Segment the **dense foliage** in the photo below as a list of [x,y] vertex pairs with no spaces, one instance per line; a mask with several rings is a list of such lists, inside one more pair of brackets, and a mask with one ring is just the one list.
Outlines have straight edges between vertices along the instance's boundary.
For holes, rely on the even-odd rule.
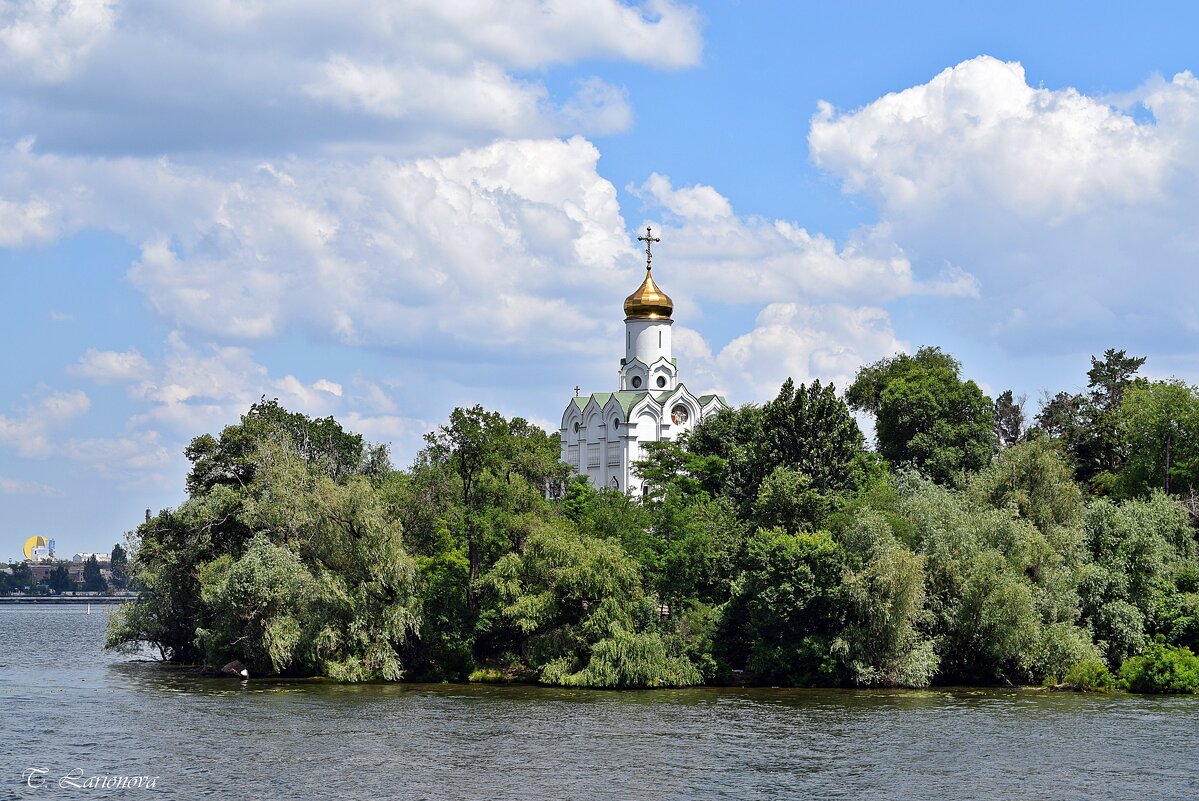
[[[993,403],[947,353],[929,348],[864,366],[842,400],[831,385],[786,383],[773,401],[718,412],[680,442],[650,443],[636,467],[650,488],[642,499],[590,485],[559,461],[559,440],[533,425],[478,408],[456,409],[407,470],[392,470],[384,454],[329,419],[311,420],[264,400],[217,437],[201,435],[190,446],[189,500],[148,520],[130,537],[129,575],[146,593],[114,619],[109,645],[127,649],[153,643],[169,661],[216,664],[238,658],[257,672],[363,679],[528,680],[565,686],[668,687],[707,683],[886,686],[1037,683],[1088,690],[1112,689],[1186,691],[1199,638],[1199,559],[1190,499],[1199,460],[1199,392],[1183,384],[1135,379],[1141,360],[1113,350],[1092,363],[1088,393],[1052,396],[1027,430],[1022,403],[1006,391]],[[873,417],[877,449],[869,450],[850,408]]]

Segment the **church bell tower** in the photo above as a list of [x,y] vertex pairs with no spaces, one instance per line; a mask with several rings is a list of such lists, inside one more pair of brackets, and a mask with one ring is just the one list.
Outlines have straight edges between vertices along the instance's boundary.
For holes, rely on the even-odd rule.
[[652,243],[660,241],[647,226],[645,235],[637,238],[646,244],[647,269],[645,279],[637,290],[625,299],[624,303],[626,338],[626,356],[621,362],[620,377],[620,389],[624,391],[638,391],[661,392],[673,390],[677,385],[677,369],[671,352],[671,334],[673,302],[655,283],[652,276]]

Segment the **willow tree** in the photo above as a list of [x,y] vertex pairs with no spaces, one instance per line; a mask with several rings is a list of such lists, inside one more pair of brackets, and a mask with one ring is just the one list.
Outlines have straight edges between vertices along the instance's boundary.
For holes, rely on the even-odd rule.
[[[343,680],[394,679],[402,675],[401,650],[419,622],[414,563],[403,547],[400,527],[381,500],[374,478],[363,471],[364,462],[346,450],[347,460],[337,463],[313,456],[311,443],[295,442],[287,426],[265,426],[252,409],[243,429],[226,428],[215,448],[192,449],[199,471],[189,483],[191,495],[177,510],[165,510],[143,523],[131,537],[133,578],[145,589],[140,600],[123,606],[111,619],[107,647],[130,651],[148,643],[170,662],[220,664],[233,658],[246,662],[254,673],[332,676]],[[287,413],[269,416],[289,423],[296,420]],[[313,421],[319,430],[329,430],[328,421]],[[254,432],[252,450],[245,444],[250,431]],[[354,445],[354,438],[333,438]]]

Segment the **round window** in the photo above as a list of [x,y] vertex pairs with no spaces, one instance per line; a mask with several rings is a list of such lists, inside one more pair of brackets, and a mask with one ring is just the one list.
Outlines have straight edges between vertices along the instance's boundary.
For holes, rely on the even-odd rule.
[[689,413],[686,407],[680,404],[675,406],[672,410],[671,415],[672,422],[676,425],[683,425],[689,420]]
[[642,383],[642,379],[638,376],[634,376],[631,380],[631,384],[635,389],[640,387]]
[[577,434],[580,430],[580,423],[577,421],[573,423],[573,431]]
[[657,385],[659,388],[663,388],[666,386],[667,382],[666,378],[662,376],[657,377]]

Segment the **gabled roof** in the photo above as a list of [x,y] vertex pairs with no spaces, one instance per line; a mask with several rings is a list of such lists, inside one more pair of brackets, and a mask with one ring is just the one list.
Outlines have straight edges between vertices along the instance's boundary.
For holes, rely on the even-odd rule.
[[614,398],[624,413],[626,420],[630,415],[635,405],[650,394],[645,391],[618,391],[614,393],[608,392],[591,393],[585,396],[578,396],[570,399],[581,412],[593,401],[602,411]]
[[617,391],[614,395],[624,412],[626,419],[631,415],[631,411],[635,405],[649,394],[647,391]]
[[701,407],[706,406],[714,400],[719,400],[725,407],[729,407],[729,404],[727,400],[724,396],[715,394],[707,394],[699,397],[698,399],[700,403]]

